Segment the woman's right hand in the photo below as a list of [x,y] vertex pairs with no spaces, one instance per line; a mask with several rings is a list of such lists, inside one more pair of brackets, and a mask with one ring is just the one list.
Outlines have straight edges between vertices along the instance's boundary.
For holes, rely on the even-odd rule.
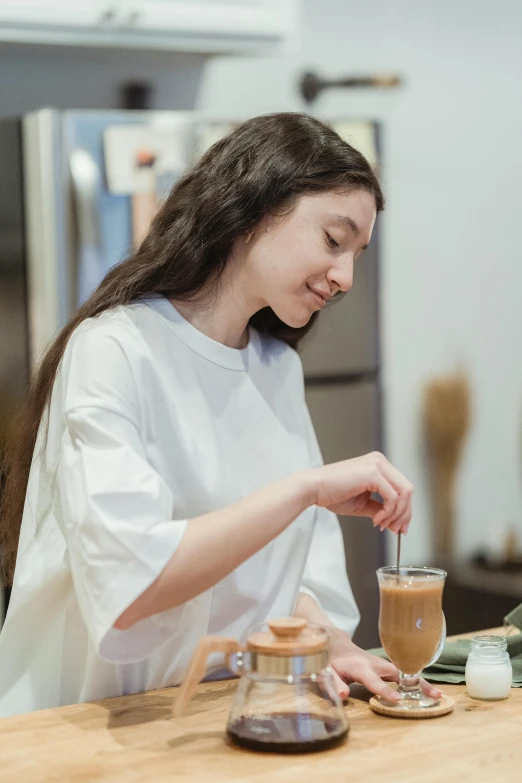
[[[379,526],[381,530],[388,529],[395,533],[407,533],[412,514],[411,507],[413,485],[378,451],[360,457],[329,464],[313,469],[310,473],[313,503],[327,508],[340,515],[357,516],[367,516],[373,519],[374,526]],[[382,497],[383,503],[371,498],[371,493],[377,493]]]

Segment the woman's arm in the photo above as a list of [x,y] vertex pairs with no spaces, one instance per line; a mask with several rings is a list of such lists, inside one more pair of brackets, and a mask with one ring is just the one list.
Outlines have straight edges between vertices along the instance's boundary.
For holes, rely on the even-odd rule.
[[303,593],[299,593],[294,614],[297,617],[303,618],[309,623],[323,626],[337,630],[335,625],[332,623],[313,598],[307,594]]
[[[186,530],[176,551],[159,576],[120,616],[114,624],[115,629],[126,630],[140,620],[182,604],[210,588],[276,537],[309,506],[314,504],[334,509],[339,513],[369,516],[383,529],[388,527],[393,530],[406,529],[411,519],[411,485],[380,453],[372,453],[365,456],[303,471],[263,487],[227,508],[206,514],[188,521]],[[382,504],[371,499],[372,492],[379,493],[384,500]]]
[[176,551],[160,575],[117,620],[114,627],[121,630],[125,630],[141,619],[182,604],[211,587],[275,538],[313,502],[312,488],[308,470],[273,483],[254,492],[229,507],[194,518],[188,521],[185,533]]

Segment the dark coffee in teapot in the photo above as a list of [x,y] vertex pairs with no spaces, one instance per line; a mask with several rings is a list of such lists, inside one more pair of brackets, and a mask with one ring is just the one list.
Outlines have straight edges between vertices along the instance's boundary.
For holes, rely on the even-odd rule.
[[336,746],[344,741],[348,733],[346,723],[336,719],[308,713],[291,712],[266,715],[244,716],[229,724],[227,731],[228,738],[236,744],[251,750],[284,753],[304,753],[322,751]]

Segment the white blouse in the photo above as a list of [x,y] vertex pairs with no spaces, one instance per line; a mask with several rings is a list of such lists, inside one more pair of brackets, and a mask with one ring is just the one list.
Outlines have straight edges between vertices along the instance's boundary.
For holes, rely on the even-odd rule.
[[248,347],[237,351],[209,338],[189,324],[164,297],[156,296],[108,311],[81,324],[71,337],[56,379],[48,416],[48,435],[40,432],[30,473],[13,588],[8,614],[0,636],[0,716],[179,684],[198,640],[207,633],[240,638],[251,624],[293,613],[299,591],[311,594],[335,624],[353,634],[360,618],[346,574],[342,537],[336,515],[322,508],[309,507],[284,532],[213,587],[185,604],[143,620],[124,632],[112,628],[119,615],[159,576],[184,536],[187,519],[227,506],[266,484],[322,461],[305,402],[302,367],[298,355],[281,341],[261,336],[251,328]]

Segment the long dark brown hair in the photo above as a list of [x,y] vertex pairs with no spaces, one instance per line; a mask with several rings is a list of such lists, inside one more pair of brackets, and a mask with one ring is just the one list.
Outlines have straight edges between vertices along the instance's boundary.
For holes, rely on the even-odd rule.
[[[80,323],[118,305],[124,305],[149,294],[160,294],[182,301],[196,301],[203,294],[214,290],[225,268],[235,242],[254,230],[266,215],[290,210],[301,195],[335,190],[348,191],[361,188],[374,195],[378,212],[384,208],[384,200],[378,181],[366,159],[329,127],[313,117],[297,113],[278,113],[254,118],[240,125],[206,152],[192,170],[176,184],[160,208],[143,242],[124,262],[112,268],[91,296],[74,314],[49,347],[30,385],[23,410],[14,428],[6,462],[7,470],[0,515],[0,541],[5,582],[12,581],[28,478],[39,426],[50,399],[56,375],[67,343],[72,333]],[[261,332],[279,338],[294,347],[313,324],[314,315],[306,326],[296,329],[284,324],[269,307],[252,316],[250,323]]]

